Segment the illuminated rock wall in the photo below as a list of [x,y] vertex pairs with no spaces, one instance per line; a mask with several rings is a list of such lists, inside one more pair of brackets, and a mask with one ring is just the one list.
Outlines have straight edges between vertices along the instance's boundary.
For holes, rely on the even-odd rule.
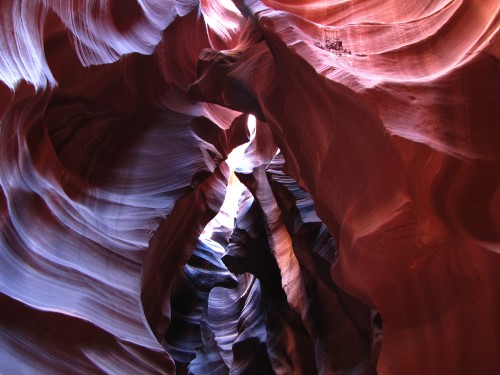
[[[500,374],[500,123],[499,24],[500,4],[495,0],[238,1],[218,0],[86,0],[67,2],[52,0],[4,0],[0,4],[0,373],[5,374],[372,374]],[[240,201],[231,210],[228,198]]]

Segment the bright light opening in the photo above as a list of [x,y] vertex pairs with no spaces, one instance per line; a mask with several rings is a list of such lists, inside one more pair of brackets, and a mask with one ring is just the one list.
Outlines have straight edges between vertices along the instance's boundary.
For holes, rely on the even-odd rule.
[[234,226],[234,221],[237,215],[239,199],[245,187],[239,180],[234,173],[235,169],[244,163],[244,157],[245,151],[256,135],[256,117],[249,114],[247,122],[247,129],[249,133],[249,141],[235,148],[228,156],[226,162],[230,168],[230,172],[228,184],[224,201],[219,212],[206,226],[200,236],[200,239],[210,239],[215,228],[222,227],[228,228],[232,230]]

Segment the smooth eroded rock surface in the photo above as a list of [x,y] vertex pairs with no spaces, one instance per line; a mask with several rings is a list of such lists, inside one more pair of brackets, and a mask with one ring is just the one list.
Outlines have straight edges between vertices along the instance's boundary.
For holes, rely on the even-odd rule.
[[499,23],[500,5],[497,0],[368,0],[364,1],[196,0],[4,0],[0,4],[0,373],[7,374],[426,374],[500,374],[500,56]]

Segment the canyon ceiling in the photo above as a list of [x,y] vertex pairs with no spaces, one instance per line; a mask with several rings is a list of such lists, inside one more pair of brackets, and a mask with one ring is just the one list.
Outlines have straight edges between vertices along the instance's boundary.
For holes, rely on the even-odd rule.
[[4,0],[0,1],[0,374],[339,374],[465,374],[500,375],[500,2],[496,0]]

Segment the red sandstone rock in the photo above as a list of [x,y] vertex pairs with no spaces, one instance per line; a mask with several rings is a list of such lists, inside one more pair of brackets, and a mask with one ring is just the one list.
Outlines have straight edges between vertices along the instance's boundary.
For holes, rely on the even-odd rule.
[[[70,2],[4,0],[0,5],[0,314],[0,373],[163,374],[178,373],[334,373],[425,374],[500,374],[500,219],[499,4],[496,0],[368,1],[190,0],[82,0]],[[222,251],[201,257],[193,253],[198,242],[204,226],[221,208],[230,171],[224,161],[235,147],[247,140],[244,129],[249,112],[260,120],[256,136],[246,147],[246,158],[239,163],[239,174],[256,198],[244,193],[234,227],[217,227],[212,237],[226,247],[223,261],[238,277],[231,276],[221,263]],[[337,250],[325,251],[324,240],[331,235]],[[286,164],[273,160],[278,146]],[[170,299],[173,294],[177,318],[172,320]],[[189,338],[171,332],[195,332]]]

